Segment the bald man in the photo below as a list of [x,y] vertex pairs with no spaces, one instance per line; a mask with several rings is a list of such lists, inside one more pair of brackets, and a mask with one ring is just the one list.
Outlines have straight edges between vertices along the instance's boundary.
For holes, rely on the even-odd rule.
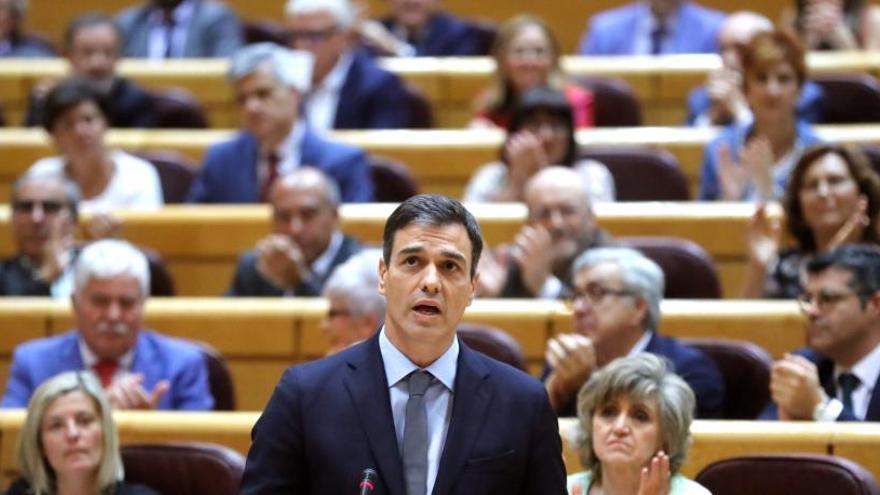
[[539,171],[526,184],[524,196],[528,209],[527,223],[516,236],[512,244],[500,247],[482,263],[480,293],[483,297],[557,298],[565,296],[571,285],[571,264],[579,253],[587,249],[606,244],[608,237],[598,226],[589,198],[583,194],[583,179],[569,167],[553,166]]
[[319,296],[327,278],[334,268],[360,250],[359,244],[353,239],[343,235],[339,228],[338,207],[340,203],[339,187],[319,170],[312,167],[303,167],[275,180],[269,192],[268,200],[272,208],[272,233],[257,242],[256,247],[240,256],[232,285],[226,293],[233,296]]

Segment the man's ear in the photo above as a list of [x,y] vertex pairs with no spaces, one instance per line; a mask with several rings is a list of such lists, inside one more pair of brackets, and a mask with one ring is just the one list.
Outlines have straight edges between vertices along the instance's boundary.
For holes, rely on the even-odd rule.
[[378,265],[379,276],[378,289],[380,294],[385,295],[385,278],[387,274],[387,267],[385,263],[384,257],[380,257]]
[[633,317],[634,322],[633,323],[640,327],[644,327],[645,322],[648,314],[648,305],[647,301],[642,298],[635,297],[637,298],[633,298],[635,310]]
[[471,282],[471,290],[469,295],[468,306],[473,302],[479,282],[480,273],[476,272],[474,276],[472,277]]

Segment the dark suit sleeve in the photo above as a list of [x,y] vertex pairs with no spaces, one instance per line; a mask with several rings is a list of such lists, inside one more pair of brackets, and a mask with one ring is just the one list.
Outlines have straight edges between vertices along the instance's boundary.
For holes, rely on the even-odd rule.
[[409,127],[410,119],[406,94],[401,81],[397,76],[384,71],[385,75],[371,99],[367,115],[366,129],[403,129]]
[[225,295],[230,296],[259,297],[257,296],[272,297],[274,296],[279,297],[284,295],[283,291],[266,280],[259,273],[256,268],[256,254],[252,251],[248,251],[239,258],[232,283]]
[[218,202],[214,190],[219,187],[214,185],[214,177],[221,168],[219,164],[223,163],[223,158],[217,146],[211,146],[207,150],[201,167],[193,182],[187,197],[187,202],[194,203],[209,203]]
[[695,349],[695,355],[688,357],[686,363],[676,363],[676,371],[694,391],[697,403],[696,417],[702,419],[715,419],[720,418],[723,412],[725,390],[723,379],[717,367],[710,359]]
[[241,491],[242,495],[301,494],[309,493],[305,475],[303,435],[301,419],[301,410],[296,373],[292,369],[288,369],[275,389],[267,405],[252,431],[252,444],[248,454],[245,470],[243,475]]
[[562,450],[558,424],[556,416],[551,407],[545,392],[538,397],[538,405],[532,433],[528,472],[523,488],[519,493],[526,495],[541,495],[566,494],[566,472],[562,457]]

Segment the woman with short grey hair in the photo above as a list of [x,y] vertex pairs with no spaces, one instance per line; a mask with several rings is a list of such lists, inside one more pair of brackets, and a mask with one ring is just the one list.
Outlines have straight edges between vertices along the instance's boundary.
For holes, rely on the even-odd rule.
[[681,476],[678,472],[685,459],[690,438],[689,430],[695,409],[695,397],[689,386],[670,370],[666,362],[659,357],[646,352],[633,356],[616,359],[593,375],[578,395],[578,414],[582,435],[578,443],[582,463],[589,470],[569,476],[569,494],[574,495],[623,494],[704,495],[710,493],[698,484]]

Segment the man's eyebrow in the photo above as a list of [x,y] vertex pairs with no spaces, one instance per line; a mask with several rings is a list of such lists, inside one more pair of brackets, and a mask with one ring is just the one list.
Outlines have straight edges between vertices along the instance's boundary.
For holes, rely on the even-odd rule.
[[415,254],[420,253],[424,251],[424,247],[418,245],[410,246],[402,248],[396,255],[402,255]]
[[462,262],[466,262],[466,258],[462,254],[457,251],[447,250],[442,250],[441,253],[443,256],[457,260]]

